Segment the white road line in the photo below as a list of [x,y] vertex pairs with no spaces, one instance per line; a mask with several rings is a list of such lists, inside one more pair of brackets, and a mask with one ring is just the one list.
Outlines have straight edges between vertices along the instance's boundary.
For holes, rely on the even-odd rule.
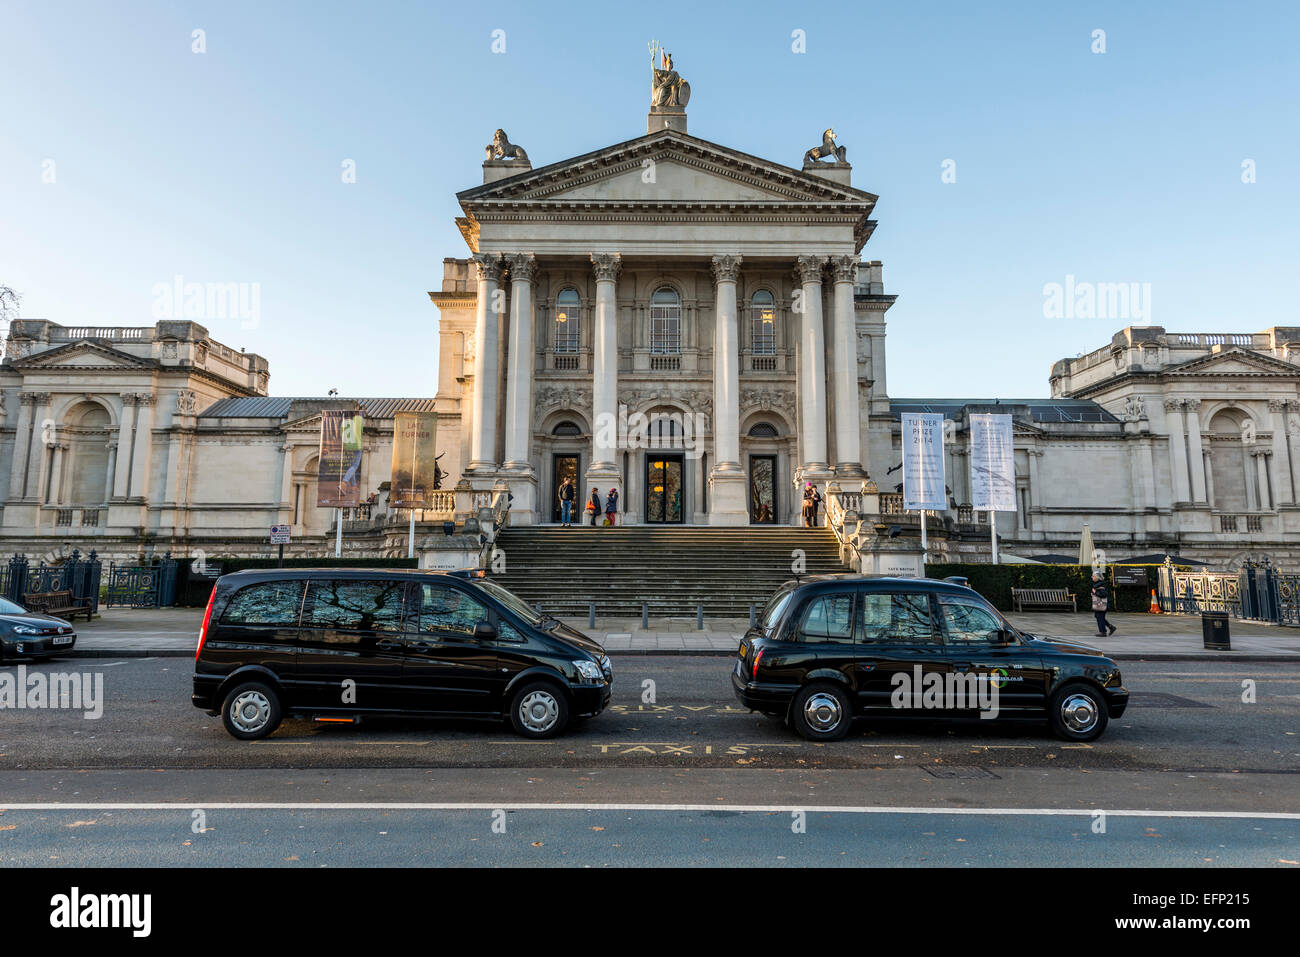
[[873,814],[918,815],[1090,817],[1101,810],[1109,817],[1300,820],[1300,812],[1277,812],[1178,810],[1018,808],[970,808],[788,804],[781,805],[590,803],[482,802],[331,802],[311,803],[289,802],[212,802],[199,799],[187,802],[156,802],[104,803],[79,802],[15,803],[0,805],[0,813],[12,811],[184,811],[194,808],[209,810],[244,810],[419,811],[488,811],[500,809],[524,811],[710,812],[721,811],[747,813],[788,813],[794,811],[841,814]]

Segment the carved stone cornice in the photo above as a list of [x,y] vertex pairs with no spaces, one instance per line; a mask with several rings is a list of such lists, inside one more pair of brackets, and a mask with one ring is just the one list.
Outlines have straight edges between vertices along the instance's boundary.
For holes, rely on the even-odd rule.
[[471,257],[476,270],[476,278],[480,281],[500,282],[504,264],[499,254],[474,253]]
[[516,253],[505,256],[512,282],[524,282],[529,283],[533,282],[538,268],[535,255],[531,253]]
[[21,404],[36,406],[48,402],[51,394],[48,392],[22,392],[19,397]]
[[797,259],[795,272],[801,284],[814,283],[820,284],[822,280],[822,274],[826,265],[828,256],[801,256]]
[[858,261],[856,256],[838,256],[830,258],[830,267],[834,282],[839,283],[847,282],[852,283],[856,282]]
[[719,255],[712,257],[711,267],[715,283],[728,282],[734,283],[738,281],[740,269],[743,257],[739,255]]
[[590,257],[593,267],[593,271],[597,281],[616,281],[621,270],[621,254],[592,253]]

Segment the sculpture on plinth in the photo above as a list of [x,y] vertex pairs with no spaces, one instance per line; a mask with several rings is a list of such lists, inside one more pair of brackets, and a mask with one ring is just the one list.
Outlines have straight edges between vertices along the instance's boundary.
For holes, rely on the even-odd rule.
[[503,129],[497,129],[494,135],[493,142],[485,147],[487,160],[517,161],[522,164],[529,164],[529,160],[525,150],[521,147],[511,143]]
[[846,147],[837,145],[835,138],[835,133],[833,129],[828,129],[824,131],[821,145],[807,151],[804,158],[804,165],[817,163],[820,159],[829,158],[834,166],[847,163],[846,156]]

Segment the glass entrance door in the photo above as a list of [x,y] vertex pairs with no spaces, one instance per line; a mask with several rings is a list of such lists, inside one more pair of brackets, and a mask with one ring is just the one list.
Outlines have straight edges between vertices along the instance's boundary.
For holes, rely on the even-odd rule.
[[777,512],[776,495],[776,477],[777,457],[773,455],[751,455],[749,480],[750,488],[750,520],[752,524],[775,524]]
[[556,454],[553,459],[553,472],[552,521],[557,523],[561,521],[560,488],[566,477],[571,479],[575,487],[573,509],[574,521],[581,525],[580,516],[584,501],[583,490],[579,482],[580,466],[580,455]]
[[663,455],[652,452],[647,454],[646,467],[647,508],[646,521],[651,524],[679,524],[684,522],[683,497],[683,455]]

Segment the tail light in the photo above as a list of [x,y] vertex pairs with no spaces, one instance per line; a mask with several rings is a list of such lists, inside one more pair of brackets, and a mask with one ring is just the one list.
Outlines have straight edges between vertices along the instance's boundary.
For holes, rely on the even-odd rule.
[[759,649],[755,655],[752,668],[752,680],[756,680],[758,668],[765,649]]
[[203,648],[212,613],[216,590],[216,586],[214,585],[208,601],[206,607],[201,627],[198,645],[196,649],[195,658],[196,664],[198,660]]

